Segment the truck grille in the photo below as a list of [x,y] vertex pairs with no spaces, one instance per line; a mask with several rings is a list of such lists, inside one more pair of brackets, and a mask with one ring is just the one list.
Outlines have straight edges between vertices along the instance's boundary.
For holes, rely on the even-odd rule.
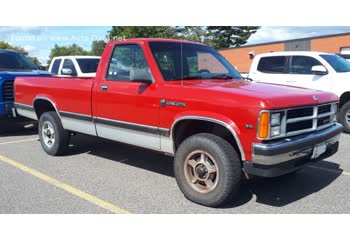
[[282,121],[282,127],[286,136],[291,136],[304,133],[323,129],[328,127],[334,124],[336,117],[338,105],[334,103],[330,103],[328,104],[318,105],[286,110],[285,118]]
[[4,81],[2,87],[3,102],[4,101],[14,101],[14,81],[10,80],[12,81]]

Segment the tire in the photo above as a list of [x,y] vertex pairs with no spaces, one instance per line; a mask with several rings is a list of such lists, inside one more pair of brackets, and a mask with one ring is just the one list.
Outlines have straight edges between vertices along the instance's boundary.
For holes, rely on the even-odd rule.
[[[350,133],[350,105],[350,101],[348,102],[346,102],[341,108],[339,114],[339,122],[343,125],[344,129],[343,131],[347,133]],[[347,115],[349,116],[348,118],[349,120],[347,120]]]
[[57,156],[64,154],[68,146],[70,137],[69,131],[65,130],[62,125],[59,117],[57,113],[53,111],[49,111],[51,112],[46,112],[42,114],[39,120],[39,124],[38,129],[40,142],[43,149],[48,155]]
[[182,142],[175,154],[174,168],[174,172],[177,183],[186,198],[196,203],[211,207],[217,207],[223,205],[237,194],[241,183],[242,173],[241,161],[233,147],[225,140],[215,135],[206,133],[202,133],[191,136]]

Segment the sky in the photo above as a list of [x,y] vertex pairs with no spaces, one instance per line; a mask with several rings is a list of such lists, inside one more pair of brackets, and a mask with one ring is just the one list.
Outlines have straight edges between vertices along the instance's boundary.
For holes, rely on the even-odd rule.
[[[56,43],[61,46],[75,43],[87,50],[91,50],[91,44],[93,40],[108,40],[106,37],[108,32],[111,28],[111,26],[94,26],[90,27],[86,26],[82,27],[75,26],[63,27],[38,27],[34,26],[28,27],[17,27],[0,27],[0,40],[5,41],[12,45],[22,47],[29,52],[30,57],[31,56],[37,57],[43,65],[47,62],[51,50]],[[321,26],[300,26],[296,27],[290,26],[263,26],[254,34],[250,38],[247,44],[254,44],[292,39],[326,35],[350,32],[350,26],[329,26],[325,27]]]

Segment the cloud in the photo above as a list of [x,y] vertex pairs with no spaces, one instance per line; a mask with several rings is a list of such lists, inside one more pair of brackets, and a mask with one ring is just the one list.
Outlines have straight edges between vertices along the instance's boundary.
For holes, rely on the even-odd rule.
[[34,51],[38,48],[37,47],[30,45],[26,45],[22,47],[28,52]]
[[12,35],[15,34],[21,34],[38,35],[42,33],[47,31],[47,27],[29,26],[3,26],[5,27],[0,27],[0,36],[2,39],[6,39]]
[[281,41],[293,39],[312,37],[326,35],[350,32],[350,26],[331,26],[333,27],[325,26],[293,26],[288,27],[268,26],[263,26],[254,34],[249,39],[247,44],[254,44],[271,42],[276,41]]

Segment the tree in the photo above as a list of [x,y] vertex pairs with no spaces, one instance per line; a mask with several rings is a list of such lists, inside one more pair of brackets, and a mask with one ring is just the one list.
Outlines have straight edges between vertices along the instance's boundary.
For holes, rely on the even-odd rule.
[[91,55],[100,56],[101,56],[106,45],[106,42],[102,40],[100,40],[98,41],[96,40],[92,42],[91,49]]
[[200,42],[207,44],[217,49],[244,45],[251,35],[255,33],[260,27],[256,26],[179,26],[175,27],[167,26],[113,26],[111,30],[108,33],[110,39],[137,38],[174,38]]
[[0,49],[5,49],[12,50],[20,52],[25,55],[28,56],[28,53],[24,48],[16,46],[13,46],[6,42],[2,41],[0,41]]
[[113,26],[111,30],[109,32],[108,30],[108,35],[111,40],[114,40],[128,38],[176,38],[178,37],[177,32],[175,27],[165,26]]
[[209,26],[207,29],[209,32],[210,45],[216,49],[232,47],[236,46],[240,46],[246,43],[250,36],[255,33],[261,27],[255,26]]
[[52,48],[49,56],[48,65],[49,65],[51,61],[54,57],[61,56],[65,56],[80,55],[78,56],[85,55],[89,55],[90,53],[90,52],[85,50],[80,46],[79,46],[76,44],[74,44],[66,46],[59,46],[56,44],[55,43],[53,50]]
[[183,39],[196,42],[209,43],[208,38],[208,34],[207,27],[199,26],[185,26],[183,27],[176,27],[177,33],[177,37]]
[[29,56],[29,59],[37,66],[41,66],[41,64],[38,58],[37,57],[33,57]]

